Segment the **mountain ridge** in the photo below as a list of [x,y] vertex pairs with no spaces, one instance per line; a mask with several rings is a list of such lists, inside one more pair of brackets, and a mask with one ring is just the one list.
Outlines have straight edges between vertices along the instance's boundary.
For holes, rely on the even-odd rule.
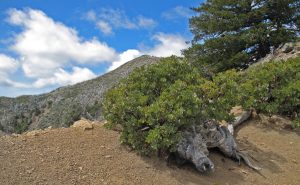
[[136,68],[147,65],[153,64],[158,62],[160,58],[152,56],[143,55],[124,64],[118,68],[93,79],[71,85],[58,88],[48,93],[37,95],[25,95],[14,98],[4,97],[0,97],[0,130],[1,130],[7,133],[19,133],[30,130],[52,127],[68,127],[75,121],[83,117],[96,120],[104,120],[101,111],[101,103],[103,96],[107,89],[108,89],[114,85]]

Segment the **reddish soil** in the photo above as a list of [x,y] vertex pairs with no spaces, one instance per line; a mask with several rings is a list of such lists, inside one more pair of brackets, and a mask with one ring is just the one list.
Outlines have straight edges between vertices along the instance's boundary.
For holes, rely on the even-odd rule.
[[94,125],[93,129],[72,128],[50,129],[43,131],[37,131],[21,135],[7,136],[0,137],[0,185],[10,185],[59,184],[92,184],[168,184],[172,185],[181,184],[210,184],[214,185],[251,184],[279,184],[277,185],[290,184],[297,185],[300,181],[300,148],[299,135],[295,132],[277,128],[272,128],[267,124],[261,124],[260,121],[250,121],[243,126],[239,131],[237,135],[237,140],[240,148],[252,156],[254,163],[263,168],[260,172],[256,172],[243,164],[239,166],[237,162],[231,160],[225,157],[217,151],[212,151],[210,157],[214,163],[216,168],[214,172],[206,174],[201,174],[194,169],[192,165],[185,165],[180,168],[174,165],[167,165],[166,162],[155,158],[147,158],[136,155],[136,153],[121,145],[118,140],[119,136],[118,132],[104,129],[101,125]]

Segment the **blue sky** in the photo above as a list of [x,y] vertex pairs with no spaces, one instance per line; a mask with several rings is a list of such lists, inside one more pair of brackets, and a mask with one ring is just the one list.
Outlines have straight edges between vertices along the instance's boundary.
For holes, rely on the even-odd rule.
[[114,69],[132,59],[144,54],[158,56],[181,55],[181,50],[188,47],[186,41],[190,41],[192,37],[188,27],[188,18],[194,14],[189,8],[197,6],[202,2],[198,0],[150,0],[84,0],[67,0],[63,1],[43,0],[2,0],[0,4],[0,96],[6,96],[13,97],[25,94],[38,94],[48,92],[58,87],[73,84],[96,77]]

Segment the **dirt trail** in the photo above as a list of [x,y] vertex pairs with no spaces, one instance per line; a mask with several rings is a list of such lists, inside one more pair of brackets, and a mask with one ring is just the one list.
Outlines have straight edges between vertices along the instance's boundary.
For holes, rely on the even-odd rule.
[[262,124],[256,123],[259,121],[250,121],[238,133],[237,140],[241,149],[245,150],[257,161],[253,161],[264,169],[258,173],[243,165],[239,166],[238,163],[224,157],[217,151],[212,151],[210,157],[215,164],[215,172],[207,174],[199,174],[190,164],[179,168],[174,165],[167,166],[166,162],[157,159],[141,157],[118,143],[119,134],[114,131],[107,130],[99,125],[94,125],[94,128],[85,131],[81,128],[75,128],[55,129],[38,132],[33,132],[26,135],[0,137],[0,185],[8,185],[61,184],[146,184],[168,184],[172,185],[181,184],[210,184],[214,185],[218,184],[222,185],[243,184],[276,184],[280,185],[287,184],[299,185],[300,179],[300,158],[299,160],[300,148],[299,135],[291,131],[276,129],[271,129]]

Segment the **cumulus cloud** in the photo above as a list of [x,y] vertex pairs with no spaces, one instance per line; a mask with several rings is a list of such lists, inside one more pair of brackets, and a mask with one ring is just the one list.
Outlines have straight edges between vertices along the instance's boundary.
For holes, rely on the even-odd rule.
[[13,50],[20,55],[22,66],[26,76],[35,78],[40,77],[50,77],[55,71],[63,66],[73,62],[84,64],[99,63],[113,60],[116,56],[114,49],[101,42],[96,39],[85,41],[80,38],[75,30],[65,26],[61,23],[55,21],[45,15],[42,11],[29,9],[24,11],[13,9],[9,10],[9,23],[19,26],[24,30],[20,34],[16,36],[15,41],[12,47]]
[[29,88],[32,86],[24,83],[22,83],[15,81],[14,81],[6,77],[0,76],[0,86],[7,87],[23,88]]
[[124,64],[129,61],[137,57],[145,54],[160,57],[167,57],[172,55],[181,56],[181,51],[189,46],[186,42],[184,38],[182,36],[175,34],[171,34],[159,33],[154,35],[152,39],[156,41],[158,43],[152,47],[146,47],[147,49],[138,50],[134,49],[130,49],[120,54],[118,59],[112,62],[112,63],[108,70],[109,71],[113,70]]
[[153,36],[154,41],[155,40],[159,42],[159,43],[145,53],[147,54],[160,57],[165,57],[173,55],[181,56],[181,51],[189,46],[186,42],[186,41],[181,35],[175,34],[171,34],[159,33]]
[[162,13],[162,17],[168,20],[175,20],[181,18],[188,18],[192,16],[193,14],[192,10],[189,9],[189,8],[181,6],[178,6],[174,7],[175,8],[169,10]]
[[[91,65],[100,64],[104,62],[110,62],[111,64],[108,71],[114,70],[121,65],[139,56],[146,54],[160,57],[164,57],[172,55],[181,55],[181,50],[188,47],[183,37],[175,34],[157,33],[152,38],[156,45],[139,49],[131,49],[118,53],[112,48],[105,43],[94,38],[90,40],[85,40],[79,36],[76,30],[54,20],[41,11],[30,9],[20,10],[12,9],[8,11],[8,22],[13,25],[21,28],[20,33],[14,36],[10,46],[11,51],[15,53],[17,57],[15,58],[0,53],[0,86],[20,88],[36,88],[40,89],[50,86],[70,85],[96,77],[96,74],[88,68]],[[129,29],[146,28],[155,26],[156,22],[152,19],[140,16],[134,19],[129,19],[124,12],[110,9],[106,10],[112,14],[112,18],[109,22],[107,15],[97,14],[94,12],[88,12],[87,19],[97,22],[98,29],[107,34],[113,34],[113,28],[120,27]],[[29,84],[13,80],[10,76],[14,74],[17,70],[22,70],[24,74],[24,79],[30,79],[34,82]],[[66,68],[71,68],[71,70],[66,70]]]
[[120,54],[117,60],[113,61],[111,65],[108,70],[109,71],[111,71],[115,69],[129,61],[133,59],[142,55],[142,53],[138,50],[134,49],[130,49]]
[[23,84],[19,83],[16,82],[10,79],[9,80],[9,75],[13,73],[18,69],[19,65],[19,64],[15,59],[10,57],[3,54],[0,54],[0,85],[3,86],[7,87],[11,86],[16,87],[23,87]]
[[157,25],[156,21],[150,18],[140,15],[134,18],[129,18],[125,12],[121,10],[117,9],[105,8],[101,8],[100,10],[96,12],[93,10],[88,11],[85,16],[86,19],[95,23],[97,28],[105,35],[109,35],[113,33],[113,29],[149,29],[153,28]]
[[[21,33],[15,36],[13,45],[10,47],[19,57],[22,68],[26,77],[37,79],[37,85],[42,81],[51,84],[55,82],[60,85],[66,84],[65,82],[72,84],[74,81],[74,74],[79,74],[78,70],[76,69],[73,74],[63,76],[67,78],[64,82],[60,80],[53,80],[53,75],[62,74],[62,67],[79,64],[86,65],[101,63],[115,60],[117,58],[117,54],[114,49],[110,47],[105,43],[101,42],[95,38],[88,40],[84,40],[78,36],[77,30],[68,27],[61,23],[55,21],[39,10],[28,9],[22,10],[12,9],[8,11],[8,22],[13,25],[21,27],[22,31]],[[90,72],[88,77],[95,77]],[[93,20],[93,15],[91,14],[88,16]],[[45,86],[47,84],[36,86],[37,87]],[[87,79],[83,77],[81,81],[86,80]],[[79,72],[86,72],[86,70],[82,70]],[[52,79],[47,81],[46,79]]]
[[19,66],[18,62],[13,58],[10,57],[3,54],[0,54],[0,72],[1,76],[8,73],[12,73],[12,72],[16,71]]

